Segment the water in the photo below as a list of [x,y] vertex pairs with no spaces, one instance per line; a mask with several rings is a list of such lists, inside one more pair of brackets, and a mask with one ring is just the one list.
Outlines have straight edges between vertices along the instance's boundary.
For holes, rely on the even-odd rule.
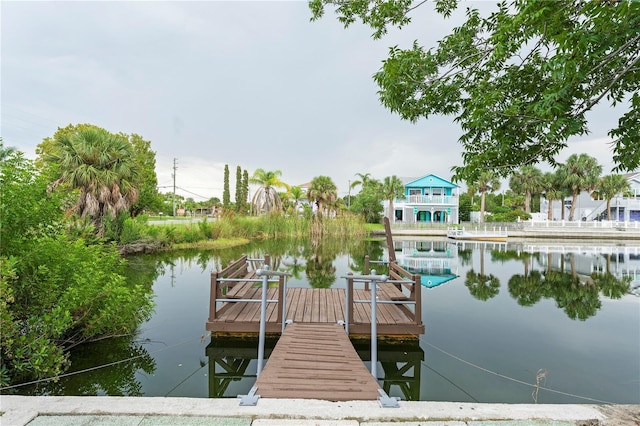
[[[423,321],[427,330],[414,345],[379,345],[378,380],[389,394],[407,400],[502,402],[506,403],[640,403],[640,297],[622,292],[628,284],[620,284],[620,278],[639,279],[640,248],[619,246],[555,246],[456,244],[441,240],[396,240],[395,253],[401,265],[423,274],[423,304]],[[210,339],[203,328],[208,315],[210,272],[240,256],[242,248],[215,254],[188,252],[178,255],[148,256],[131,259],[137,273],[153,281],[156,307],[153,317],[141,326],[138,336],[108,340],[81,347],[73,353],[71,371],[88,371],[34,386],[17,389],[23,394],[83,395],[130,395],[192,397],[231,397],[248,393],[255,380],[258,340]],[[349,248],[338,242],[288,243],[285,248],[272,242],[269,246],[253,245],[245,249],[254,257],[265,251],[273,255],[276,265],[293,273],[290,286],[345,286],[342,277],[350,271],[360,272],[365,252],[375,259],[388,259],[388,254],[381,242],[362,242]],[[368,346],[358,345],[357,350],[370,369]],[[590,274],[608,272],[609,281],[592,281]],[[267,355],[274,342],[268,341]]]

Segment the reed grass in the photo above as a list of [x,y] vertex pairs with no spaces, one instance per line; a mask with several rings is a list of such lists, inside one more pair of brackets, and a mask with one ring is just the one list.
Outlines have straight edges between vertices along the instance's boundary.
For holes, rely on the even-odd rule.
[[194,223],[149,225],[146,220],[127,220],[119,242],[123,245],[132,244],[144,240],[152,240],[160,243],[164,246],[175,246],[187,244],[194,244],[204,241],[214,241],[220,239],[240,239],[248,240],[323,237],[339,237],[343,238],[368,236],[369,232],[363,220],[356,216],[350,215],[343,215],[333,218],[322,218],[288,217],[281,214],[269,214],[260,216],[231,216],[209,221],[205,220],[201,222]]

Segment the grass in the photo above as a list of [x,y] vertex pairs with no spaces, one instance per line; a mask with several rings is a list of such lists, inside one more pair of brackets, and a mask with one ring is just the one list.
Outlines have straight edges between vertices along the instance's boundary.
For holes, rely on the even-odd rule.
[[188,243],[177,243],[172,245],[170,249],[184,249],[188,248],[209,249],[223,249],[249,244],[251,240],[244,238],[220,238],[215,240],[201,240],[196,242]]
[[133,246],[142,244],[173,249],[196,248],[215,249],[231,247],[247,244],[254,240],[278,238],[304,238],[312,236],[366,237],[373,230],[384,230],[383,225],[364,224],[357,216],[347,215],[331,218],[320,218],[286,217],[280,214],[272,214],[255,217],[233,215],[210,221],[185,221],[185,223],[165,223],[163,221],[176,218],[158,216],[162,222],[151,225],[147,222],[152,218],[125,219],[119,241],[122,246]]
[[376,224],[365,223],[363,226],[364,230],[369,233],[376,231],[385,231],[384,226],[383,224]]
[[187,221],[192,219],[192,217],[186,216],[147,216],[150,221],[161,221],[178,220],[182,220]]

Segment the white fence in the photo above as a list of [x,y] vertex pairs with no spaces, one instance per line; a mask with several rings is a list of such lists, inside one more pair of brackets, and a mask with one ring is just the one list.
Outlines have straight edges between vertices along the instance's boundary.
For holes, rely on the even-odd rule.
[[640,229],[640,222],[636,221],[570,221],[562,220],[558,221],[538,220],[520,221],[523,228],[527,227],[536,228],[573,228],[596,229]]

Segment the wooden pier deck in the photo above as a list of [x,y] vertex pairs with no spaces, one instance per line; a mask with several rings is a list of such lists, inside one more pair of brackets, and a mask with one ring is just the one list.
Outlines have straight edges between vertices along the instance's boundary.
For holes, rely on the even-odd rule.
[[375,400],[380,396],[378,383],[364,365],[341,325],[335,324],[298,324],[294,323],[287,326],[272,352],[264,369],[255,383],[256,393],[263,398],[282,398],[319,399],[333,401],[366,400]]
[[[372,353],[377,355],[377,341],[381,337],[416,341],[425,330],[422,322],[420,275],[410,273],[398,265],[394,256],[388,263],[388,277],[369,272],[370,260],[365,256],[364,274],[360,275],[348,274],[346,278],[346,288],[287,288],[285,279],[286,273],[269,270],[269,258],[267,254],[260,269],[250,268],[250,260],[245,255],[224,269],[211,274],[210,310],[206,328],[215,337],[227,335],[259,334],[262,341],[266,334],[281,334],[265,368],[244,403],[251,404],[256,393],[263,397],[320,399],[337,401],[382,399],[387,406],[397,406],[378,385],[377,380],[367,370],[351,342],[351,337],[362,337],[371,341]],[[388,219],[385,223],[392,248]],[[405,370],[397,369],[396,374],[403,377]],[[372,356],[372,367],[377,367],[377,362]],[[234,366],[226,369],[233,375]],[[266,281],[267,277],[278,278]]]
[[[316,289],[301,288],[288,288],[286,295],[286,311],[285,320],[291,320],[295,323],[323,323],[332,324],[347,320],[345,305],[347,301],[346,290],[342,288]],[[240,334],[244,333],[255,334],[259,333],[261,288],[253,287],[245,293],[243,299],[251,299],[257,302],[244,302],[226,303],[217,310],[215,318],[208,321],[206,325],[207,330],[217,333]],[[377,330],[379,336],[416,339],[424,332],[424,325],[413,318],[413,314],[405,305],[379,304],[377,308]],[[371,330],[371,306],[367,303],[353,303],[349,318],[349,330],[351,335],[369,335]],[[282,329],[281,305],[277,303],[269,303],[267,307],[265,329],[267,333],[280,333]],[[371,290],[358,289],[353,291],[350,298],[356,300],[371,300]],[[388,292],[378,289],[378,300],[391,301],[393,297]],[[279,289],[269,288],[267,294],[267,300],[277,300]]]

